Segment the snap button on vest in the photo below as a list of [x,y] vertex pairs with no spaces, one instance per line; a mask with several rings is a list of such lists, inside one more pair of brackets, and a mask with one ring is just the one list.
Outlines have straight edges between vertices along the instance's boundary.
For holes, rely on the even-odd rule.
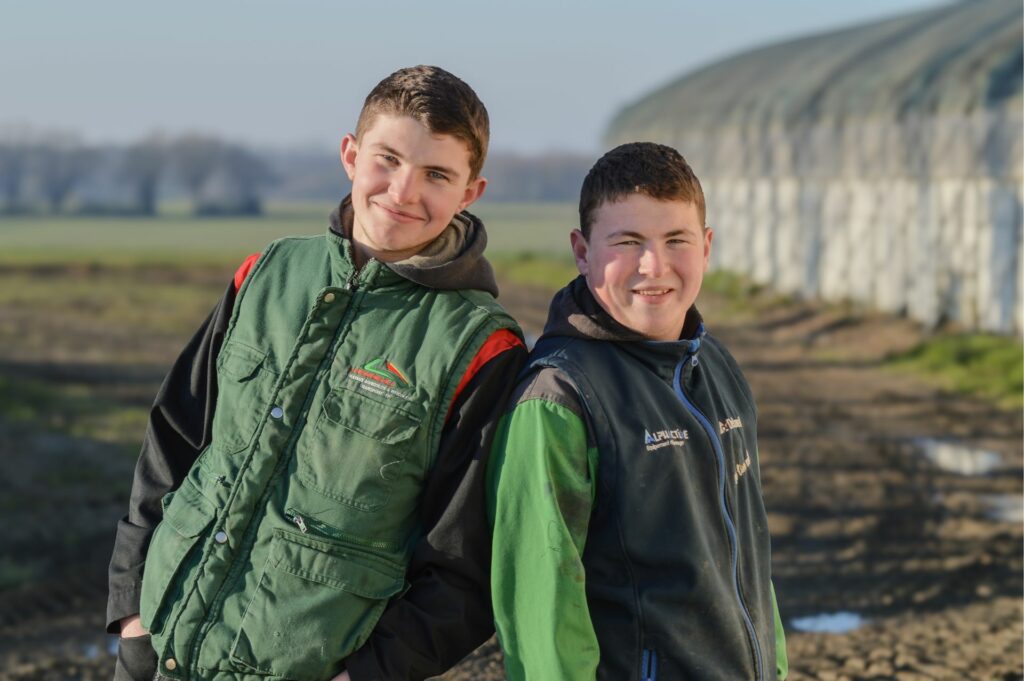
[[329,292],[324,295],[323,301],[326,303],[329,303],[333,302],[335,298],[335,294],[331,292]]
[[223,544],[227,542],[227,534],[223,531],[218,531],[214,537],[215,541],[219,544]]
[[169,658],[165,661],[164,665],[168,670],[172,670],[176,669],[177,665],[175,658]]
[[284,413],[283,409],[279,406],[274,406],[270,413],[271,417],[275,419],[281,419]]

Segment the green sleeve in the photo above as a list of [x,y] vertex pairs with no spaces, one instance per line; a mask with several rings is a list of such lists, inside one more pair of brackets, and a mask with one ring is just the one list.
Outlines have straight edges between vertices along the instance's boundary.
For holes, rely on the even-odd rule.
[[488,514],[493,527],[492,592],[496,628],[503,650],[508,681],[531,679],[558,679],[562,681],[594,681],[600,656],[597,639],[589,615],[582,558],[595,493],[596,451],[588,449],[585,426],[573,412],[557,404],[538,398],[521,403],[499,424],[488,469]]
[[771,594],[774,617],[776,649],[777,679],[783,681],[787,678],[789,669],[789,664],[783,625],[777,602],[773,582],[771,585]]

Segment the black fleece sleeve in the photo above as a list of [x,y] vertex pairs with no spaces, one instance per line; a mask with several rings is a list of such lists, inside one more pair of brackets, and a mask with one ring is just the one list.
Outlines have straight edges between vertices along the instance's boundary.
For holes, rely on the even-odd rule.
[[202,450],[210,442],[213,411],[216,400],[216,379],[215,362],[231,315],[236,293],[232,282],[214,309],[177,358],[158,392],[150,413],[147,429],[135,471],[127,515],[119,521],[108,573],[107,632],[120,633],[119,619],[139,613],[139,599],[144,562],[152,531],[162,518],[161,498],[168,492],[178,487]]
[[520,345],[491,358],[472,378],[457,399],[442,434],[436,463],[427,481],[420,508],[425,534],[414,550],[407,575],[412,588],[388,606],[365,645],[346,659],[346,667],[353,681],[405,681],[420,680],[443,673],[489,638],[494,630],[490,596],[490,533],[485,510],[485,475],[487,459],[496,427],[516,378],[527,357],[526,349]]

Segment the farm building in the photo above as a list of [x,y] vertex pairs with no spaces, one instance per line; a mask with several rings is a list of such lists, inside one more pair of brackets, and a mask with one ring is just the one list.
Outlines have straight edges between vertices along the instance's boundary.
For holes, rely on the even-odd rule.
[[662,142],[681,150],[703,182],[708,205],[708,224],[717,231],[712,266],[740,272],[779,291],[829,300],[851,300],[907,315],[932,326],[950,320],[974,329],[1021,334],[1024,293],[1022,254],[1022,60],[1024,14],[1020,0],[969,0],[857,27],[766,46],[693,71],[622,110],[611,123],[606,140],[609,145],[638,140]]

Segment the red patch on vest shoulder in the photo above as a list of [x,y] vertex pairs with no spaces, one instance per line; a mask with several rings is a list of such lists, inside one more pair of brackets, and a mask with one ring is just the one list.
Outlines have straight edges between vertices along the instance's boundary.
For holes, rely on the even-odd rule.
[[474,357],[459,383],[449,409],[449,417],[453,405],[463,390],[481,368],[489,361],[502,353],[517,347],[525,347],[523,341],[514,333],[507,329],[500,329],[491,334]]
[[255,265],[261,254],[259,253],[254,253],[246,258],[241,265],[236,271],[234,275],[234,288],[236,293],[240,289],[246,278],[251,270]]

